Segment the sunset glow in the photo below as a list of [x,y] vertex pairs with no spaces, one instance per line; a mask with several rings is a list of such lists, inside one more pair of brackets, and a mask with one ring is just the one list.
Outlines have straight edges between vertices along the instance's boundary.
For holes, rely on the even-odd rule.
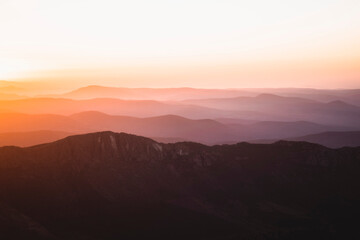
[[356,217],[360,210],[360,0],[43,0],[0,0],[0,239],[58,240],[85,239],[92,240],[145,239],[170,240],[229,239],[285,240],[292,239],[360,239]]
[[51,0],[6,0],[0,2],[0,79],[74,82],[75,79],[79,85],[95,83],[101,78],[101,83],[108,85],[135,87],[178,87],[185,86],[213,88],[224,87],[297,87],[350,88],[359,87],[360,77],[360,2],[355,0],[290,1],[281,0],[271,1],[208,1],[197,0],[187,1],[172,1],[158,0],[154,1],[76,0],[55,1]]

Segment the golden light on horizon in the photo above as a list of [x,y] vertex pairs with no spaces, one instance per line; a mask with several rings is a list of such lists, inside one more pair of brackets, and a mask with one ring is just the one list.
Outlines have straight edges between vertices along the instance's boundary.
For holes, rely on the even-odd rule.
[[23,73],[29,71],[36,71],[37,68],[28,61],[22,61],[18,59],[17,60],[9,59],[1,59],[0,57],[0,80],[18,78],[22,76],[21,73]]
[[359,87],[360,77],[360,2],[355,0],[287,1],[283,0],[269,1],[202,0],[184,1],[173,1],[157,0],[153,1],[77,0],[54,1],[50,0],[6,0],[0,2],[0,79],[24,80],[37,79],[78,81],[84,83],[103,82],[114,85],[157,87],[175,86],[238,87],[265,86],[292,87]]

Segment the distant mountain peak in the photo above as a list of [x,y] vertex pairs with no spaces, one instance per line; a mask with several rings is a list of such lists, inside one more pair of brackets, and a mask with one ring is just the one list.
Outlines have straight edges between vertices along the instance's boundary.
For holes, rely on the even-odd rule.
[[345,102],[340,100],[333,100],[335,101],[328,102],[327,105],[333,107],[340,107],[349,109],[358,110],[360,109],[359,107]]
[[111,116],[111,115],[98,111],[83,111],[85,112],[81,112],[70,115],[72,117],[85,115],[83,116]]
[[278,95],[267,93],[264,93],[257,95],[256,98],[265,99],[283,99],[284,97]]
[[310,99],[298,97],[282,96],[274,94],[267,93],[263,93],[258,95],[257,94],[256,98],[262,100],[266,101],[266,100],[287,101],[300,102],[312,103],[316,103],[318,102]]
[[[122,132],[104,131],[100,131],[102,132],[96,132],[84,134],[82,134],[70,136],[64,139],[77,140],[82,140],[87,138],[89,139],[93,139],[106,138],[116,137],[121,138],[126,138],[130,140],[133,139],[147,139],[150,141],[154,141],[149,138],[147,138],[140,136],[135,135]],[[61,141],[63,140],[58,140]]]
[[336,105],[340,106],[344,105],[348,106],[351,105],[343,101],[339,100],[336,100],[328,102],[328,105]]
[[56,149],[59,151],[63,152],[63,155],[55,158],[61,161],[66,161],[70,157],[79,161],[73,164],[81,168],[87,168],[88,164],[92,165],[104,161],[117,161],[126,156],[127,159],[150,160],[150,158],[144,158],[142,154],[146,154],[150,156],[157,156],[162,148],[162,144],[156,142],[152,139],[120,132],[119,134],[111,131],[104,131],[102,132],[97,132],[70,136],[60,140],[51,143],[34,146],[29,148],[34,149],[40,148],[43,149],[47,149],[47,151],[53,151],[50,149]]

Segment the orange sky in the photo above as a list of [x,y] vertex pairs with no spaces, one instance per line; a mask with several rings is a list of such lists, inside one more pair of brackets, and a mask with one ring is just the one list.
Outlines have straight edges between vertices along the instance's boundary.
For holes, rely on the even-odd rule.
[[268,1],[208,0],[176,1],[156,0],[152,1],[78,0],[2,0],[0,4],[0,79],[6,80],[47,81],[65,88],[75,87],[88,84],[108,85],[132,87],[180,87],[184,86],[209,88],[272,87],[360,88],[360,2],[356,0],[287,1],[283,0]]

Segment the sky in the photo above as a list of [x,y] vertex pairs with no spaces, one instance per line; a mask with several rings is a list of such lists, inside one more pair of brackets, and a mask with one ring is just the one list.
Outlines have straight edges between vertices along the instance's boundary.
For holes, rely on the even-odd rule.
[[131,87],[193,87],[216,88],[270,87],[356,88],[360,88],[360,0],[274,0],[255,0],[251,1],[231,0],[135,0],[130,1],[108,0],[0,0],[0,80],[31,81],[44,81],[63,86],[77,86],[91,84]]

